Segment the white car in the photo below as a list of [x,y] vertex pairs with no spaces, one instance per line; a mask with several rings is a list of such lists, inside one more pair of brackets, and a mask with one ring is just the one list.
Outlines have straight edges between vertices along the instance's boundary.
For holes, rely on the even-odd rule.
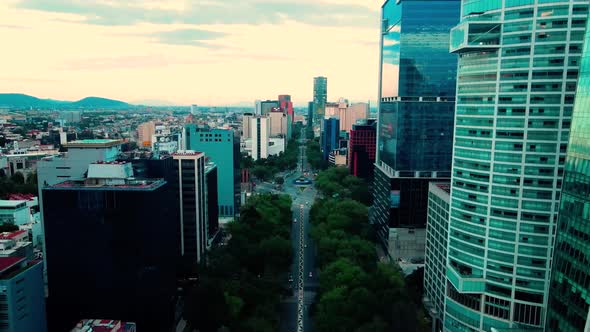
[[294,223],[298,222],[297,221],[297,219],[294,219]]
[[309,277],[312,278],[313,276],[312,272],[309,272]]

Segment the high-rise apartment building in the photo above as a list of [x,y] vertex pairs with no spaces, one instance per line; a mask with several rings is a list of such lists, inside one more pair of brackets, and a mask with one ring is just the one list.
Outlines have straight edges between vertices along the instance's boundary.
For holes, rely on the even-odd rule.
[[441,331],[443,326],[446,277],[445,279],[446,269],[449,212],[450,196],[450,182],[429,182],[428,215],[426,233],[425,260],[424,273],[424,295],[423,302],[432,320],[433,327],[433,331]]
[[152,141],[152,137],[155,133],[155,122],[151,121],[149,121],[139,125],[137,130],[138,136],[138,145],[141,147],[151,147]]
[[129,162],[96,162],[89,165],[87,177],[83,180],[69,180],[42,188],[43,196],[47,270],[49,291],[50,331],[63,331],[71,328],[83,317],[114,317],[137,322],[140,330],[159,331],[168,330],[174,321],[174,297],[176,293],[176,267],[179,254],[179,225],[176,212],[178,208],[171,184],[163,179],[136,178]]
[[268,116],[270,120],[270,136],[273,137],[281,136],[282,137],[287,137],[288,129],[288,115],[284,113],[280,108],[272,108]]
[[250,121],[253,117],[254,115],[251,113],[244,113],[242,119],[242,138],[247,139],[251,137]]
[[42,262],[30,260],[25,257],[0,257],[0,305],[0,325],[2,331],[11,332],[47,332],[47,327]]
[[[546,319],[553,244],[572,113],[588,11],[589,1],[466,1],[462,3],[461,22],[451,30],[451,51],[459,54],[457,93],[447,268],[447,293],[445,307],[445,329],[449,331],[482,331],[514,329],[543,331]],[[563,205],[573,209],[565,213],[563,226],[569,224],[569,215],[576,215],[572,196],[567,196]],[[567,250],[565,245],[557,245],[560,250]],[[560,266],[558,254],[556,268]]]
[[330,153],[334,150],[339,148],[340,129],[339,120],[336,118],[331,118],[327,119],[323,119],[323,127],[321,135],[321,146],[323,158],[324,160],[328,160]]
[[[449,53],[449,30],[459,22],[460,0],[408,0],[400,1],[388,0],[382,7],[381,69],[380,74],[379,105],[378,146],[374,179],[374,201],[370,215],[383,245],[387,248],[390,228],[425,228],[427,218],[428,182],[450,178],[452,146],[455,88],[457,56]],[[396,234],[406,233],[401,231]]]
[[218,175],[218,189],[219,211],[220,217],[233,217],[239,214],[240,200],[240,173],[239,169],[240,149],[240,138],[230,129],[214,129],[204,126],[198,126],[194,124],[185,125],[184,138],[188,150],[203,152],[213,162],[217,165]]
[[375,119],[369,119],[363,124],[356,124],[352,125],[352,130],[350,130],[350,134],[348,146],[348,165],[350,172],[352,175],[366,179],[372,179],[376,153],[376,126],[377,124]]
[[314,114],[314,118],[318,119],[322,119],[324,117],[326,104],[327,100],[327,77],[315,77],[314,80],[313,92]]
[[205,159],[204,153],[187,150],[181,150],[172,155],[175,162],[176,175],[175,188],[177,192],[180,214],[180,255],[187,257],[193,258],[200,263],[204,256],[207,245],[208,235],[208,218],[206,198]]
[[271,122],[269,117],[255,117],[250,120],[251,122],[250,127],[251,131],[252,143],[252,156],[253,160],[264,159],[268,158],[269,139],[271,131]]
[[255,110],[254,114],[257,115],[261,115],[262,113],[262,107],[261,100],[255,100]]
[[553,253],[553,258],[546,332],[570,331],[574,332],[590,331],[590,263],[589,259],[590,253],[590,110],[589,106],[590,98],[590,34],[587,33],[581,63],[566,157],[563,182],[561,193],[561,204],[558,215],[557,232]]

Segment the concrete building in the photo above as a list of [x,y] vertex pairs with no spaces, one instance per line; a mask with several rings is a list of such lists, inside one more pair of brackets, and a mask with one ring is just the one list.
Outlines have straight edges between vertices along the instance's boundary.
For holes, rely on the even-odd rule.
[[308,102],[308,106],[307,121],[307,126],[310,128],[312,128],[314,124],[314,113],[315,115],[314,108],[314,102]]
[[208,237],[208,219],[206,195],[207,189],[205,175],[205,157],[204,153],[187,150],[182,150],[172,155],[175,162],[175,167],[177,176],[176,183],[180,214],[180,252],[182,256],[189,257],[195,259],[198,263],[204,258]]
[[347,149],[345,148],[339,148],[341,149],[336,149],[331,151],[328,158],[328,162],[333,165],[338,166],[346,166],[347,164]]
[[323,119],[324,117],[327,100],[327,77],[314,77],[313,95],[314,111],[314,119]]
[[377,132],[377,153],[374,174],[373,188],[374,202],[370,212],[371,223],[376,226],[377,235],[384,247],[388,247],[390,230],[396,228],[425,229],[427,220],[428,182],[450,178],[453,135],[454,101],[457,62],[456,55],[449,53],[449,30],[458,23],[461,1],[457,0],[394,1],[387,0],[382,7],[381,55],[379,89],[379,116]]
[[350,131],[350,135],[348,147],[348,160],[347,164],[352,175],[366,179],[372,179],[376,154],[376,126],[377,124],[375,119],[370,119],[353,125]]
[[242,138],[246,139],[251,137],[251,132],[250,123],[251,119],[255,116],[251,113],[244,113],[242,119]]
[[[255,117],[251,119],[250,126],[252,140],[251,155],[254,160],[263,159],[269,158],[268,157],[269,138],[271,134],[271,117]],[[282,113],[280,113],[280,114],[282,118]]]
[[284,154],[285,150],[286,144],[286,140],[285,138],[277,137],[271,137],[270,139],[269,137],[268,154],[269,156],[274,155],[279,155],[282,151]]
[[27,205],[27,201],[21,200],[0,200],[0,224],[7,223],[18,225],[22,225],[30,222],[31,218],[30,208]]
[[443,327],[445,294],[447,245],[450,195],[450,182],[431,182],[429,186],[428,217],[426,231],[425,261],[424,280],[424,294],[423,303],[431,317],[434,332],[442,331]]
[[[451,30],[451,50],[459,55],[451,195],[447,271],[447,292],[445,307],[445,329],[452,331],[488,331],[492,328],[499,331],[525,329],[529,331],[544,331],[547,316],[553,246],[557,226],[557,218],[573,107],[587,20],[589,1],[568,1],[480,2],[462,2],[461,22]],[[573,202],[570,196],[563,199],[567,210],[582,206]],[[570,181],[578,188],[584,187],[576,175]],[[577,210],[571,210],[563,218],[575,215]],[[559,250],[567,248],[558,242]],[[570,290],[574,286],[564,282]]]
[[291,100],[291,96],[289,95],[279,95],[278,98],[279,106],[284,113],[289,117],[290,117],[290,122],[292,123],[296,122],[294,120],[294,113],[293,104]]
[[340,121],[340,130],[343,131],[350,132],[353,126],[360,120],[364,120],[368,119],[369,115],[369,103],[353,103],[348,106],[344,111],[340,113],[339,117]]
[[255,110],[254,115],[262,115],[262,105],[260,100],[255,100]]
[[173,325],[175,308],[173,300],[176,294],[176,269],[180,246],[179,241],[180,227],[177,217],[178,207],[172,185],[163,179],[136,178],[135,173],[129,174],[128,163],[117,162],[113,163],[92,164],[85,180],[70,180],[42,188],[46,246],[46,255],[50,308],[52,315],[50,331],[63,331],[73,326],[83,317],[114,317],[137,322],[139,330],[166,331]]
[[188,150],[203,152],[208,158],[217,165],[218,175],[218,189],[219,211],[220,217],[233,217],[239,215],[240,199],[240,173],[239,169],[240,149],[240,139],[232,129],[214,129],[204,126],[198,126],[194,124],[185,125],[185,136],[184,140]]
[[557,232],[554,248],[546,328],[546,332],[571,331],[590,331],[590,297],[588,293],[590,286],[590,264],[588,260],[590,253],[590,122],[590,109],[587,105],[590,101],[590,34],[586,33],[584,49],[582,54],[580,70],[567,152],[557,227]]
[[268,116],[270,120],[270,136],[273,137],[281,136],[282,137],[287,137],[288,127],[288,115],[284,113],[280,108],[272,108]]
[[143,147],[151,147],[152,139],[152,137],[155,133],[155,123],[152,121],[148,121],[150,122],[146,122],[139,125],[137,130],[138,136],[138,146]]
[[25,257],[0,257],[0,288],[2,291],[0,294],[0,317],[2,317],[2,330],[8,332],[44,332],[48,331],[46,317],[42,262],[30,260]]

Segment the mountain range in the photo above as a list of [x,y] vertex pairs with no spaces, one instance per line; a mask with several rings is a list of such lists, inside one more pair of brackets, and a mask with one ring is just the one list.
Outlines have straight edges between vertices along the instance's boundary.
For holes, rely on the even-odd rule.
[[77,101],[64,101],[49,99],[41,99],[36,97],[23,94],[11,93],[0,93],[0,107],[20,108],[23,109],[31,108],[54,109],[123,109],[131,107],[133,106],[121,101],[97,97],[87,97]]

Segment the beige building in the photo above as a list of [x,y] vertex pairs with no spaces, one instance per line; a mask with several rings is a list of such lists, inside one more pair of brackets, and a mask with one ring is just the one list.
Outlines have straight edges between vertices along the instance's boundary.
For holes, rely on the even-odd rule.
[[324,118],[338,118],[340,121],[340,130],[348,132],[352,129],[352,125],[356,124],[357,121],[361,119],[367,119],[369,115],[369,107],[368,103],[359,103],[349,104],[348,99],[340,98],[338,102],[330,103],[326,103],[325,114]]
[[287,135],[287,115],[282,112],[279,108],[273,108],[269,114],[270,122],[270,136],[275,137],[280,135],[285,136]]
[[340,120],[340,130],[350,132],[352,125],[356,124],[357,121],[363,119],[367,119],[369,115],[369,107],[368,103],[355,103],[350,105],[341,113],[339,118]]
[[152,138],[155,133],[155,122],[151,121],[147,122],[146,122],[139,125],[137,130],[138,134],[138,142],[137,142],[140,147],[150,147],[152,143]]
[[251,132],[250,127],[251,121],[249,121],[253,118],[253,114],[251,113],[245,113],[243,114],[242,125],[242,136],[245,140],[246,139],[251,137]]

